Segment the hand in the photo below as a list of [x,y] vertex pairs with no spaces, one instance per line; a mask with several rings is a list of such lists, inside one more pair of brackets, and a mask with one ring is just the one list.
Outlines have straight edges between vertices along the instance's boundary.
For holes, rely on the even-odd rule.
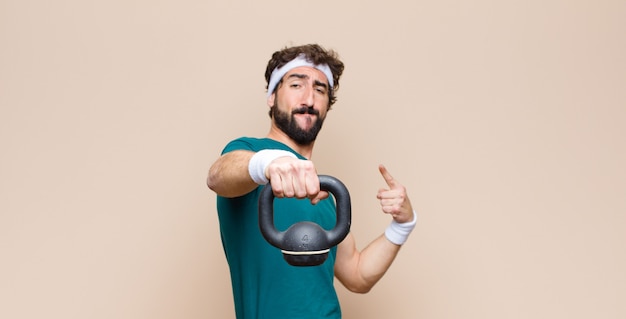
[[274,196],[280,198],[285,197],[290,198],[294,197],[300,199],[309,198],[312,204],[316,204],[321,200],[326,198],[330,195],[325,191],[320,191],[320,182],[316,170],[312,161],[296,159],[291,157],[280,157],[271,162],[267,167],[265,172],[271,184]]
[[414,216],[412,207],[409,199],[407,195],[405,187],[395,180],[387,170],[383,164],[379,165],[379,170],[389,189],[379,189],[377,197],[380,201],[381,207],[384,213],[391,215],[396,222],[400,223],[404,223],[413,221]]

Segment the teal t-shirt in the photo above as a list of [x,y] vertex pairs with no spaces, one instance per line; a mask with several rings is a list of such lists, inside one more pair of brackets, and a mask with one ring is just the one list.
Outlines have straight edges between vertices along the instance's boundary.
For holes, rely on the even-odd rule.
[[[336,247],[331,248],[328,258],[322,265],[301,267],[289,265],[283,258],[281,251],[267,242],[261,234],[258,223],[258,198],[263,186],[259,186],[251,192],[240,197],[228,198],[218,196],[217,205],[222,243],[230,270],[237,319],[304,319],[341,318],[341,310],[334,286],[334,265],[336,254]],[[313,221],[328,230],[334,228],[336,221],[335,201],[331,197],[315,205],[306,200],[278,198],[274,200],[274,221],[277,229],[282,232],[295,223],[301,221]],[[287,146],[274,140],[242,137],[231,142],[224,148],[222,154],[235,150],[246,150],[257,151],[265,149],[278,149],[290,151],[301,159],[305,159]]]

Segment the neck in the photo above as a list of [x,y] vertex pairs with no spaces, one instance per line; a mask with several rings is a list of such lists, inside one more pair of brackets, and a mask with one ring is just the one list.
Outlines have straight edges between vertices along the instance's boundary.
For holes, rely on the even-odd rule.
[[313,146],[314,148],[314,142],[308,145],[302,145],[298,144],[288,136],[284,132],[273,125],[266,137],[280,142],[288,146],[297,152],[304,157],[310,160],[312,156]]

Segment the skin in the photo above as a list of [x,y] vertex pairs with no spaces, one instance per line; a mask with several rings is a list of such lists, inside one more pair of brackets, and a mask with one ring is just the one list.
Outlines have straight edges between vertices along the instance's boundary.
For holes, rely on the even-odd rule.
[[[336,277],[348,290],[359,293],[366,293],[379,281],[390,266],[397,255],[401,246],[393,244],[382,234],[359,252],[354,237],[351,232],[338,246],[334,269]],[[273,120],[267,137],[285,143],[308,160],[301,160],[288,157],[277,158],[268,165],[265,174],[270,179],[275,197],[285,197],[308,198],[314,204],[329,196],[327,192],[320,190],[318,175],[311,158],[315,142],[305,145],[301,145],[292,140],[287,134],[277,127]],[[325,119],[329,109],[328,100],[328,81],[322,72],[314,68],[304,66],[290,70],[283,78],[281,83],[267,101],[269,107],[275,105],[279,110],[287,112],[304,107],[317,109],[320,118]],[[211,190],[224,197],[236,197],[246,194],[258,186],[251,178],[248,172],[248,162],[255,153],[248,151],[232,151],[218,158],[211,167],[207,179],[207,184]],[[388,214],[398,223],[410,222],[414,218],[412,206],[404,186],[394,178],[383,165],[379,165],[379,172],[388,187],[379,189],[377,196],[383,213]],[[310,129],[317,115],[311,114],[295,114],[294,119],[301,129]]]

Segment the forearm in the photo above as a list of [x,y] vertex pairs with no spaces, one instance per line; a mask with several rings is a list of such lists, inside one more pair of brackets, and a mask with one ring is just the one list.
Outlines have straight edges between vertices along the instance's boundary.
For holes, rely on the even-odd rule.
[[335,268],[335,274],[341,283],[352,292],[363,293],[369,292],[372,288],[383,276],[390,267],[416,222],[416,215],[412,222],[400,225],[400,231],[404,230],[404,234],[393,227],[389,226],[385,233],[379,236],[361,251],[357,250],[354,238],[350,233],[346,238],[338,247]]
[[397,255],[401,246],[392,244],[383,234],[370,243],[366,248],[361,251],[357,251],[353,236],[349,235],[338,247],[337,258],[335,268],[335,274],[339,280],[348,290],[358,293],[368,293],[373,287],[383,276],[389,268]]
[[361,251],[358,266],[359,272],[362,279],[361,288],[362,292],[368,292],[383,276],[390,267],[402,246],[391,243],[383,234],[377,238]]
[[226,197],[234,197],[241,196],[251,191],[258,186],[251,178],[247,168],[251,157],[256,153],[250,151],[238,150],[223,154],[211,167],[207,179],[207,186],[217,194]]

